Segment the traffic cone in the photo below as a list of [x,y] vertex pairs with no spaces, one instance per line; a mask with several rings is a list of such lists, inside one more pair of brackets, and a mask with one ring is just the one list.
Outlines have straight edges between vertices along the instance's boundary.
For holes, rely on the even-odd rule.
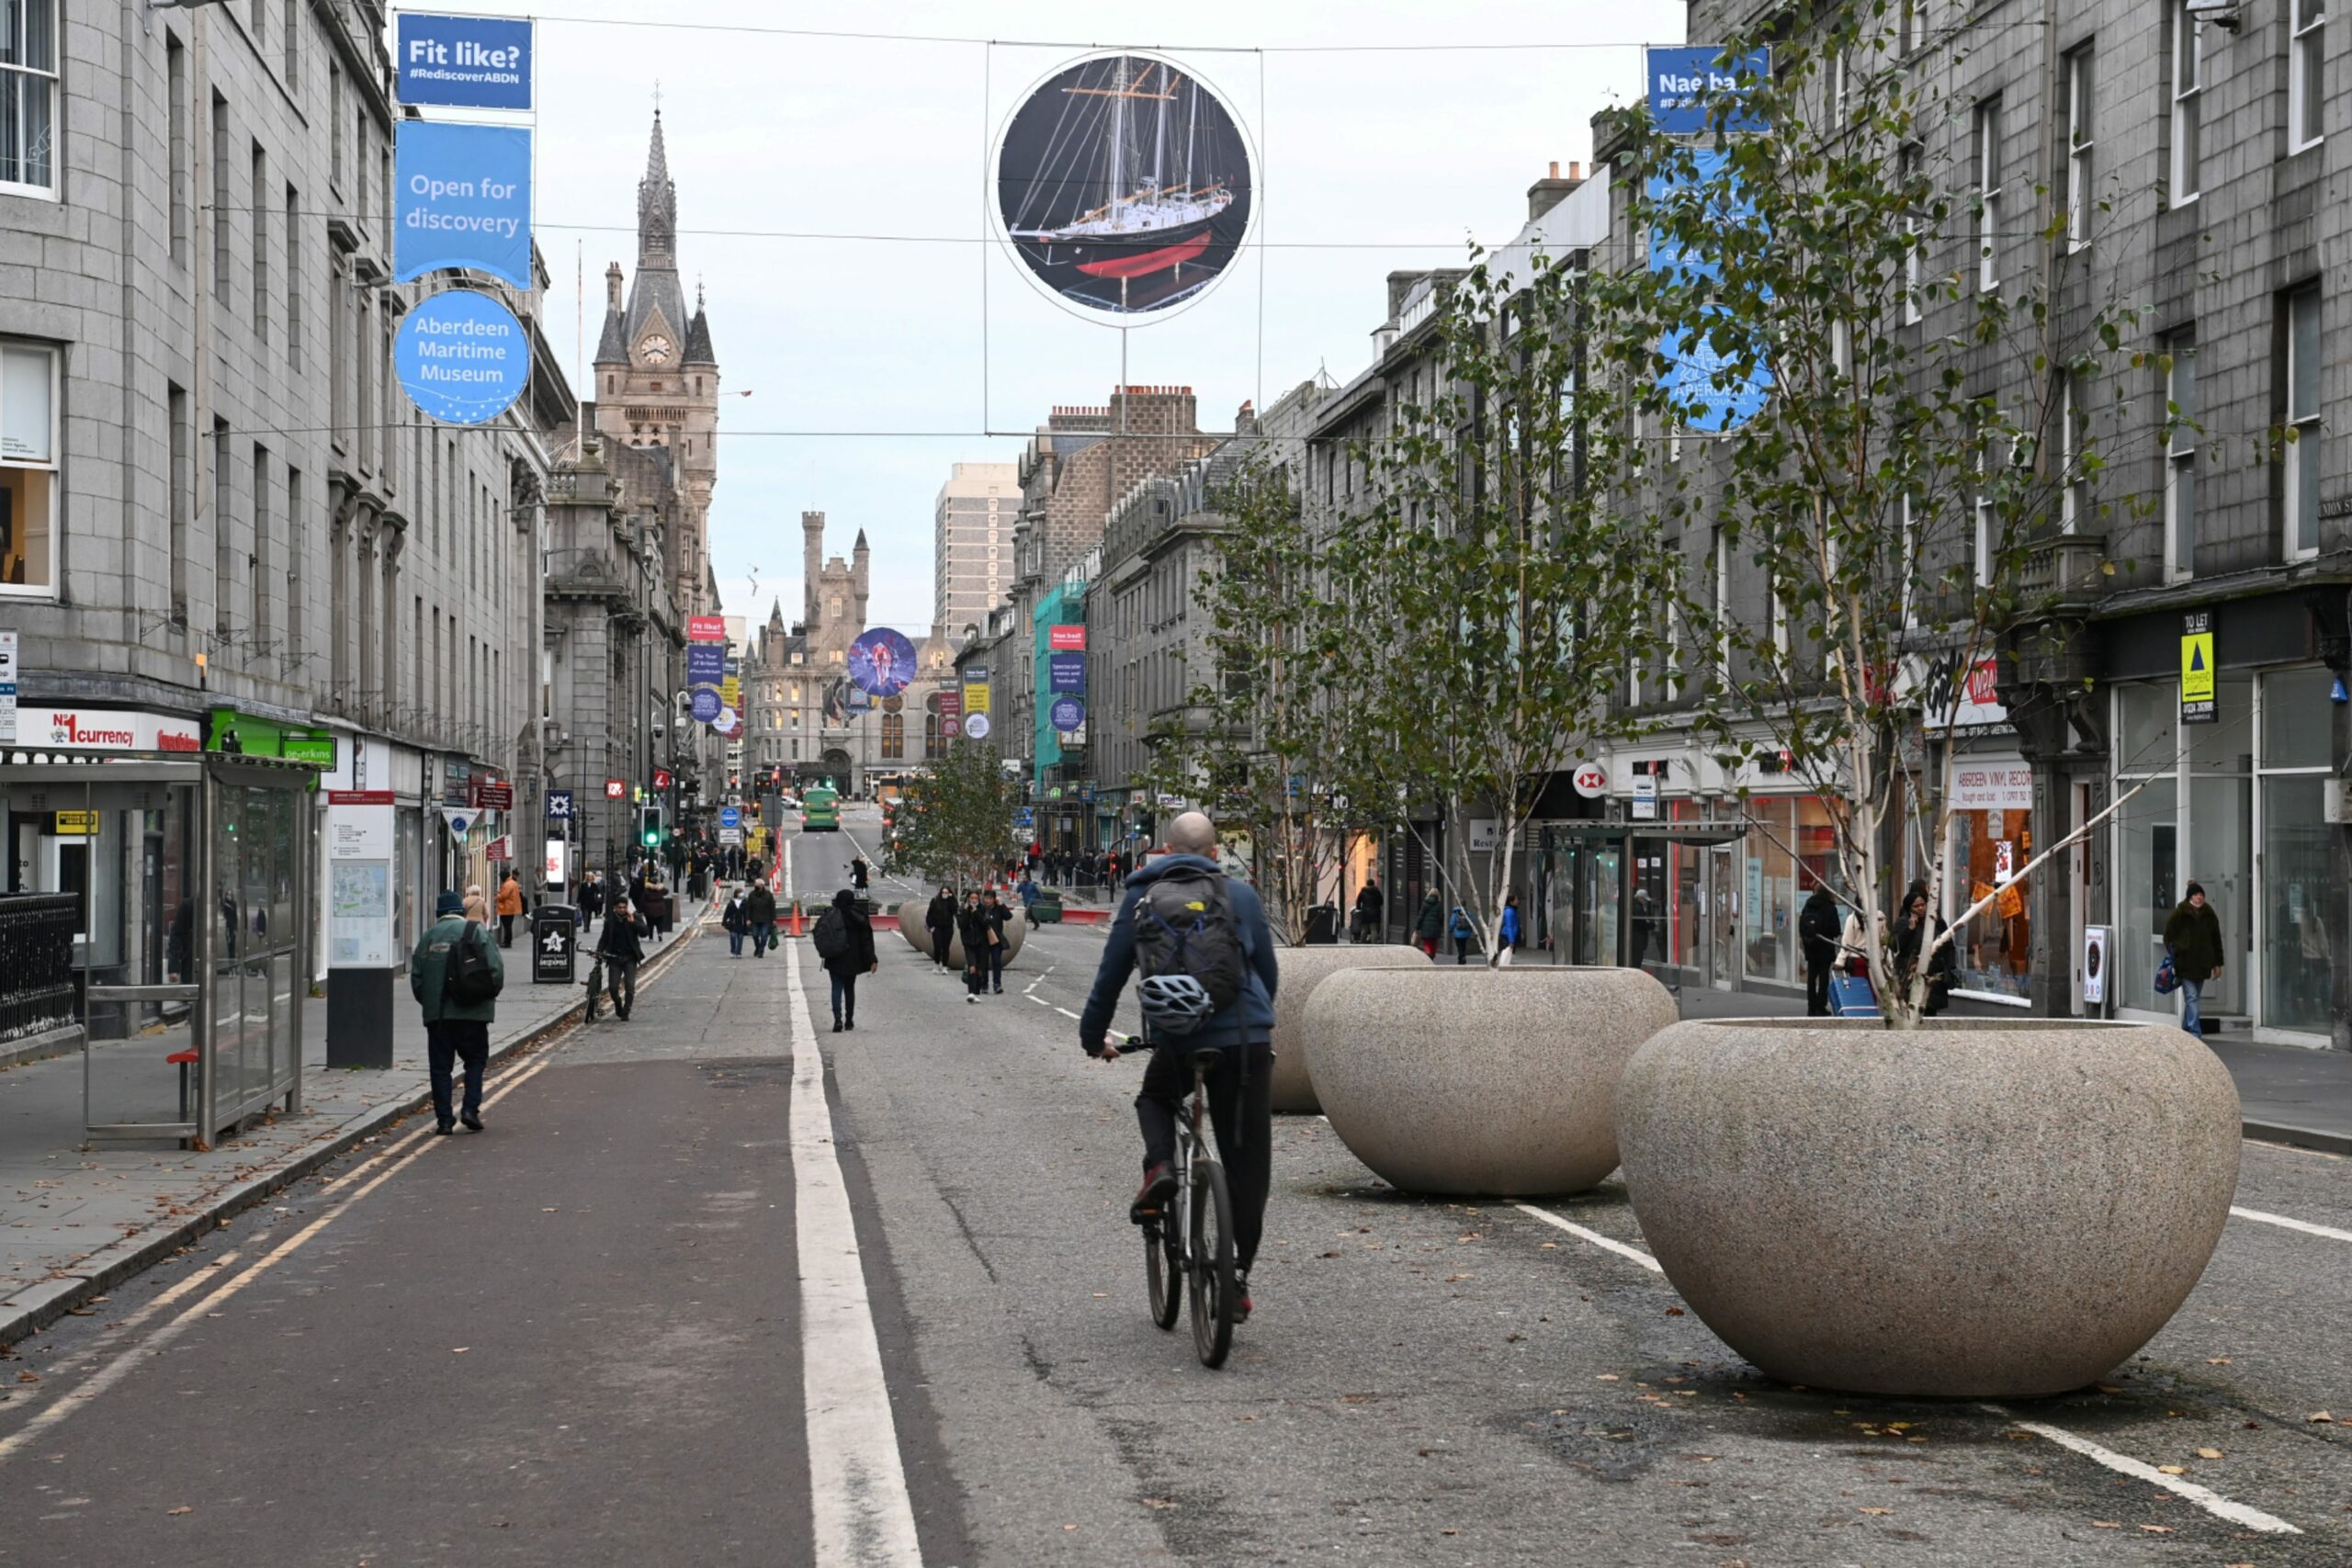
[[804,935],[802,905],[797,898],[793,903],[791,915],[788,923],[788,936],[797,939]]

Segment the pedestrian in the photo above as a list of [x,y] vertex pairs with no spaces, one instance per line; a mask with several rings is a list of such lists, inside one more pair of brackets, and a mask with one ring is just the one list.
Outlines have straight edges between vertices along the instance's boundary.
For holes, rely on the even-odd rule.
[[977,890],[967,893],[965,904],[956,915],[956,928],[962,943],[966,961],[965,973],[968,1004],[977,1004],[987,987],[989,940],[991,934],[988,916]]
[[775,938],[776,906],[775,896],[763,882],[753,881],[744,900],[743,917],[747,931],[752,940],[754,958],[763,958]]
[[1415,931],[1418,944],[1428,956],[1434,959],[1438,944],[1445,927],[1444,907],[1439,894],[1433,889],[1425,895],[1416,920]]
[[592,870],[586,874],[577,891],[577,906],[580,924],[584,928],[602,913],[605,891],[601,882],[600,874]]
[[957,906],[948,887],[944,886],[926,908],[924,924],[932,944],[932,955],[937,971],[944,974],[949,968],[950,946],[956,927]]
[[1024,871],[1016,889],[1024,912],[1033,908],[1038,897],[1038,889],[1031,874]]
[[1385,896],[1374,878],[1367,877],[1353,904],[1353,918],[1351,921],[1351,939],[1358,943],[1377,941],[1382,927],[1385,906]]
[[[645,938],[650,933],[647,921],[633,910],[627,898],[616,897],[601,929],[596,952],[605,969],[608,996],[618,1021],[628,1021],[634,1007],[637,970],[643,958]],[[593,1018],[594,998],[590,1005]]]
[[1507,895],[1499,928],[1499,949],[1498,960],[1499,965],[1508,966],[1512,964],[1515,951],[1521,945],[1521,922],[1517,892]]
[[469,922],[487,926],[491,918],[491,908],[484,897],[482,887],[478,884],[469,884],[465,890],[462,907],[463,918]]
[[745,912],[745,896],[741,886],[730,889],[722,911],[722,927],[729,934],[730,955],[737,958],[741,957],[748,923]]
[[1925,993],[1921,1005],[1925,1016],[1939,1015],[1949,1006],[1949,991],[1956,967],[1956,955],[1952,942],[1937,942],[1948,927],[1932,910],[1930,898],[1923,882],[1906,891],[1905,901],[1895,925],[1896,973],[1902,994],[1908,996],[1922,969],[1922,950],[1928,950],[1924,964]]
[[1476,930],[1464,906],[1456,904],[1452,909],[1448,918],[1448,930],[1455,946],[1457,966],[1466,964],[1467,956],[1476,939]]
[[499,921],[501,947],[512,949],[514,920],[524,913],[524,899],[519,875],[510,869],[499,886],[495,907]]
[[1832,1016],[1829,1002],[1830,977],[1840,951],[1841,924],[1837,902],[1825,885],[1816,879],[1810,896],[1801,909],[1798,928],[1807,975],[1807,1015],[1813,1017]]
[[988,929],[983,947],[991,990],[994,994],[1002,995],[1002,969],[1009,948],[1005,929],[1011,919],[1011,909],[1001,902],[996,890],[990,889],[984,895],[983,908]]
[[862,896],[868,888],[868,864],[862,857],[854,857],[849,866],[853,886]]
[[2219,919],[2200,884],[2192,880],[2187,884],[2187,896],[2168,918],[2163,934],[2183,998],[2182,1029],[2202,1039],[2201,992],[2223,968],[2224,941]]
[[855,988],[858,976],[879,969],[870,920],[858,911],[856,897],[850,889],[838,890],[831,906],[820,918],[812,933],[812,944],[830,978],[834,1032],[854,1030]]
[[[495,1015],[495,997],[504,979],[503,958],[477,923],[465,919],[461,896],[446,890],[435,898],[435,922],[422,935],[413,953],[410,968],[412,994],[420,1004],[427,1036],[429,1069],[437,1134],[450,1134],[460,1117],[469,1132],[482,1132],[481,1111],[482,1082],[488,1054],[488,1028]],[[462,1106],[453,1106],[453,1069],[462,1062],[465,1078]],[[478,980],[486,963],[489,980]]]

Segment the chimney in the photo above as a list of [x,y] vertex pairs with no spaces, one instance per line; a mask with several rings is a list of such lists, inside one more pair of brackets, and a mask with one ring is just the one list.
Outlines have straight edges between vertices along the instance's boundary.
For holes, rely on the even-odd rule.
[[1392,271],[1387,276],[1387,318],[1392,323],[1400,313],[1406,299],[1415,286],[1430,276],[1426,269]]
[[1547,175],[1534,183],[1528,190],[1528,216],[1531,222],[1541,219],[1583,183],[1581,164],[1571,162],[1568,174],[1565,178],[1561,175],[1559,164],[1555,161],[1550,164]]

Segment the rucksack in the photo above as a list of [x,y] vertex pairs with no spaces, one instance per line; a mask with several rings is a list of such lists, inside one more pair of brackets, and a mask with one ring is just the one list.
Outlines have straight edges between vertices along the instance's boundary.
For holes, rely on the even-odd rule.
[[447,1000],[461,1006],[475,1006],[493,1000],[502,991],[503,977],[490,956],[481,926],[468,921],[458,940],[453,943],[445,966],[445,995]]
[[822,960],[830,960],[847,955],[851,943],[844,920],[839,908],[827,908],[817,921],[812,933],[812,942],[817,955]]
[[1225,875],[1216,872],[1185,870],[1166,874],[1148,884],[1135,908],[1135,936],[1139,971],[1146,977],[1171,975],[1187,975],[1203,985],[1219,1012],[1234,1004],[1247,986],[1248,966]]

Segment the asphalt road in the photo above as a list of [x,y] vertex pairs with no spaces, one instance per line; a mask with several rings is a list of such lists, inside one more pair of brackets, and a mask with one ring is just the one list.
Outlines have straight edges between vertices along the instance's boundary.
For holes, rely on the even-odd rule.
[[[2202,1286],[2147,1353],[2097,1391],[2012,1408],[1838,1398],[1769,1382],[1730,1355],[1648,1266],[1620,1188],[1550,1205],[1419,1201],[1377,1185],[1317,1118],[1282,1118],[1257,1312],[1219,1373],[1146,1318],[1138,1244],[1123,1213],[1136,1179],[1135,1062],[1088,1063],[1072,1022],[1102,943],[1094,929],[1037,930],[998,997],[977,1007],[888,932],[852,1033],[832,1034],[812,955],[730,960],[715,928],[648,990],[634,1021],[581,1030],[508,1073],[481,1137],[397,1137],[216,1235],[0,1363],[0,1563],[1069,1563],[2186,1564],[2339,1565],[2352,1559],[2352,1162],[2249,1145],[2236,1218]],[[843,879],[844,841],[823,834],[792,841],[795,890],[820,899]]]

